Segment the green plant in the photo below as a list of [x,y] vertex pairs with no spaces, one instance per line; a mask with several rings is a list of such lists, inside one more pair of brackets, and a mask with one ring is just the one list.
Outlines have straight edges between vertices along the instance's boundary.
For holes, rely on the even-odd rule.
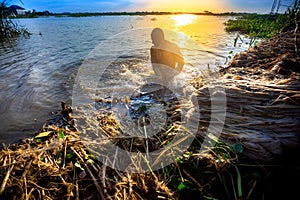
[[[9,4],[7,0],[3,0],[0,4],[0,41],[10,40],[11,39],[16,37],[20,35],[27,36],[28,36],[30,35],[29,31],[25,28],[21,27],[14,21],[13,21],[11,17],[11,13],[8,6]],[[21,3],[23,2],[21,1],[20,1]]]
[[[259,38],[260,39],[267,39],[273,36],[278,33],[293,30],[297,28],[299,23],[300,13],[299,15],[300,5],[300,0],[295,0],[293,7],[286,9],[285,13],[273,15],[271,14],[248,14],[242,15],[238,18],[233,20],[228,20],[225,24],[225,30],[228,32],[237,32],[241,34],[247,34],[250,38],[250,42],[249,46],[253,45],[255,41]],[[235,45],[237,41],[242,38],[238,35],[235,39]]]

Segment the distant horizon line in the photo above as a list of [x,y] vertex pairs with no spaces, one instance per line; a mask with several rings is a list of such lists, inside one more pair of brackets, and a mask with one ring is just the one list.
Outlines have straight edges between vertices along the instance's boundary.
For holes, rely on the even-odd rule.
[[124,14],[141,15],[146,14],[155,15],[160,14],[158,15],[177,14],[184,14],[203,15],[215,15],[234,14],[270,14],[270,12],[266,13],[248,12],[240,11],[236,12],[234,11],[218,12],[218,13],[207,11],[200,12],[196,12],[176,11],[107,11],[97,12],[93,11],[77,12],[67,12],[69,11],[61,12],[53,12],[46,10],[44,11],[35,11],[38,12],[48,12],[51,14],[57,15],[62,14],[97,14],[101,15],[118,14]]
[[[272,12],[262,12],[264,13],[241,11],[229,11],[217,12],[213,12],[206,10],[201,12],[193,11],[84,11],[74,12],[70,11],[56,12],[50,11],[48,10],[38,11],[35,9],[28,9],[22,8],[26,11],[30,11],[30,12],[34,10],[36,12],[48,12],[52,14],[97,14],[123,14],[121,13],[132,14],[144,13],[151,14],[153,13],[158,14],[188,14],[203,15],[207,15],[211,14],[213,15],[232,14],[269,14]],[[13,4],[17,6],[19,5],[15,4]]]

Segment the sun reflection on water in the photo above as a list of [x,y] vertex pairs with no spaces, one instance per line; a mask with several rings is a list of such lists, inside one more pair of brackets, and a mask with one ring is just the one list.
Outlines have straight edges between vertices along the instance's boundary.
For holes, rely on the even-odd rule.
[[194,22],[197,18],[197,16],[196,15],[188,14],[183,14],[179,15],[173,15],[172,18],[174,21],[175,26],[178,27],[187,25],[191,24],[195,23]]

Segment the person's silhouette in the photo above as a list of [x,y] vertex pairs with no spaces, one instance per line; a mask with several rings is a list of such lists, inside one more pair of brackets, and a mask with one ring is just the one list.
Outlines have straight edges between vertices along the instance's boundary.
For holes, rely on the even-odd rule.
[[169,41],[165,40],[163,30],[160,28],[154,28],[151,33],[151,37],[153,45],[150,50],[152,67],[156,75],[160,76],[162,80],[162,84],[167,87],[168,82],[173,78],[180,73],[184,65],[184,59],[181,54],[180,49],[177,45]]

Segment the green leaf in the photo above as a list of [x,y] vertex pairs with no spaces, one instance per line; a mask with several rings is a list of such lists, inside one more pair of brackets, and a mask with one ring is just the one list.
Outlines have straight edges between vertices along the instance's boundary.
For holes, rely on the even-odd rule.
[[75,163],[75,167],[80,168],[78,169],[84,170],[84,168],[82,168],[82,167],[78,161],[76,162]]
[[143,104],[138,107],[138,111],[142,112],[146,112],[147,110],[147,106],[144,104]]
[[188,158],[189,158],[190,155],[188,154],[183,154],[183,157]]
[[175,127],[174,126],[170,126],[168,130],[167,129],[166,134],[170,133]]
[[179,157],[175,159],[177,160],[177,162],[182,164],[183,162],[181,158]]
[[34,141],[38,143],[41,143],[42,142],[41,139],[35,138],[34,137]]
[[62,139],[66,138],[65,137],[63,130],[59,130],[59,137]]
[[169,167],[165,167],[164,171],[165,169],[165,172],[166,176],[167,174],[167,177],[170,177],[170,172],[168,168]]
[[184,152],[183,157],[188,158],[192,156],[193,154],[192,150],[191,152],[185,153]]
[[177,189],[180,191],[184,189],[189,189],[189,187],[183,182],[182,182],[178,185]]
[[179,191],[186,189],[191,189],[189,188],[193,185],[192,184],[189,180],[185,179],[183,180],[185,181],[181,181],[177,188]]
[[61,158],[63,156],[62,152],[58,152],[56,156],[57,159]]
[[238,35],[234,40],[234,46],[235,48],[238,40]]
[[239,198],[243,196],[242,189],[241,179],[241,175],[237,167],[235,165],[235,167],[237,174],[237,182],[238,192],[238,196]]
[[94,155],[92,154],[88,154],[88,155],[90,158],[95,160],[96,159]]
[[67,155],[66,153],[66,158],[70,159],[76,154],[74,153],[68,153]]
[[62,161],[61,159],[57,160],[56,159],[56,163],[59,165],[61,165]]
[[40,161],[44,161],[45,159],[44,155],[43,157],[42,155],[40,158]]

